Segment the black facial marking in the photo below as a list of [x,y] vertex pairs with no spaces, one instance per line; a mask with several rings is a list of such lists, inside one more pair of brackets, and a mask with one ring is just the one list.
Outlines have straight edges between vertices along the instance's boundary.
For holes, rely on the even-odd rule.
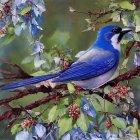
[[124,35],[125,34],[121,33],[120,34],[118,37],[118,41],[119,43],[122,39]]
[[119,27],[117,28],[112,29],[112,32],[116,34],[120,33],[122,30],[123,29]]

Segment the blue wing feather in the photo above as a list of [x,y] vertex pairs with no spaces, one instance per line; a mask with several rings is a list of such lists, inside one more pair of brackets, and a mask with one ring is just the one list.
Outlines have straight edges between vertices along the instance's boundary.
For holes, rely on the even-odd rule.
[[59,76],[61,72],[53,74],[52,74],[40,76],[35,77],[23,80],[18,81],[7,85],[1,88],[0,89],[3,90],[7,90],[16,88],[29,85],[32,84],[39,83],[39,82],[48,80],[53,78]]
[[114,55],[112,54],[110,55],[109,55],[105,57],[99,59],[95,59],[88,62],[79,62],[76,64],[72,65],[69,69],[64,72],[57,78],[52,81],[55,82],[66,82],[73,81],[84,80],[98,76],[107,72],[116,64],[116,59]]

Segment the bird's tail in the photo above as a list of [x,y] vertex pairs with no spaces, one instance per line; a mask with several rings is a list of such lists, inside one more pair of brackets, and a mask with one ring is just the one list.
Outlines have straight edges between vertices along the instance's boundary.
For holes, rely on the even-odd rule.
[[38,83],[44,81],[57,77],[62,73],[60,72],[58,72],[58,73],[46,75],[40,76],[35,77],[23,80],[22,80],[15,82],[12,83],[5,86],[1,88],[0,89],[1,90],[7,90],[16,88],[29,85],[32,84]]

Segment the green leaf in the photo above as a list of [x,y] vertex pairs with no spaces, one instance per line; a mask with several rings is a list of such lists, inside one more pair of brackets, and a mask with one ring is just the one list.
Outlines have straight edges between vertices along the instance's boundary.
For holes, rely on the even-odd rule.
[[69,105],[69,98],[67,97],[62,99],[61,98],[61,103],[64,105]]
[[126,68],[127,68],[127,64],[129,59],[128,58],[124,59],[124,60],[122,64],[121,69]]
[[138,32],[140,31],[140,11],[136,11],[134,14],[134,21],[136,25],[135,31]]
[[134,40],[136,41],[140,41],[140,33],[134,33]]
[[135,8],[135,5],[130,3],[131,2],[126,1],[122,1],[121,3],[120,1],[120,7],[124,9],[133,10],[135,10],[136,6]]
[[47,53],[46,56],[47,61],[51,64],[54,60],[50,53]]
[[112,133],[116,133],[117,135],[118,131],[118,128],[117,128],[114,126],[113,125],[110,129],[110,130]]
[[66,132],[70,130],[71,130],[72,126],[72,119],[70,118],[62,118],[58,121],[59,133],[59,138]]
[[78,117],[77,122],[78,128],[79,126],[82,130],[87,131],[89,127],[89,121],[87,116],[82,113],[81,112],[79,119]]
[[127,27],[131,25],[132,23],[133,25],[133,20],[132,22],[133,18],[133,12],[123,12],[121,15],[121,19],[123,23],[123,25]]
[[120,11],[116,11],[112,13],[111,17],[113,22],[120,22],[120,18],[121,20],[120,16],[121,12]]
[[34,73],[31,74],[31,76],[39,76],[47,74],[45,71],[39,70],[41,71],[38,71]]
[[34,58],[33,56],[29,56],[25,57],[22,61],[21,64],[26,64],[31,62],[35,59]]
[[95,109],[96,107],[96,111],[101,111],[102,109],[102,105],[100,101],[101,100],[95,97],[92,102],[92,99],[91,102],[94,107]]
[[134,117],[133,124],[134,127],[137,131],[139,127],[138,126],[138,120],[135,118]]
[[65,107],[63,107],[59,109],[58,108],[59,116],[60,117],[64,116],[67,112],[67,108]]
[[48,119],[51,123],[52,122],[57,118],[57,105],[56,105],[54,106],[50,109],[50,110],[48,114]]
[[106,86],[104,89],[104,93],[106,94],[110,93],[112,89],[111,86]]
[[125,45],[131,41],[133,39],[126,39],[125,37],[121,40],[121,44],[124,44]]
[[68,90],[70,93],[74,93],[75,92],[75,88],[73,84],[72,83],[68,83],[67,86]]
[[115,117],[111,117],[112,124],[114,124],[117,128],[124,129],[126,128],[126,123],[124,119],[123,118]]
[[101,115],[100,115],[98,120],[98,124],[101,124],[103,121],[105,117],[105,115],[103,114]]
[[23,8],[20,13],[21,15],[25,15],[27,13],[31,10],[31,6],[26,6],[28,7]]
[[8,33],[13,35],[14,33],[14,28],[13,27],[9,27],[8,29]]
[[10,43],[14,40],[15,36],[13,33],[12,35],[10,34],[6,36],[2,44],[5,45],[9,44]]
[[92,103],[94,107],[95,109],[96,107],[96,111],[100,111],[109,112],[113,112],[114,110],[114,105],[108,101],[103,99],[103,98],[98,95],[92,95],[92,97],[91,97],[93,101],[92,102]]
[[111,2],[109,6],[109,8],[114,10],[115,9],[118,7],[118,3]]
[[22,130],[21,125],[19,124],[15,124],[11,129],[11,131],[12,135],[13,135]]

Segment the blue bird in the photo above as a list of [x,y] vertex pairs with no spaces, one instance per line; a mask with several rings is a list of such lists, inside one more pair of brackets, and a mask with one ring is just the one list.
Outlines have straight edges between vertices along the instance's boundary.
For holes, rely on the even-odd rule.
[[70,66],[67,70],[52,74],[34,77],[29,79],[18,81],[5,86],[0,89],[2,90],[6,90],[16,88],[23,86],[27,86],[28,85],[37,83],[51,79],[53,80],[51,81],[56,83],[61,82],[72,82],[78,86],[79,86],[85,89],[95,89],[101,86],[110,80],[115,72],[119,64],[120,58],[120,42],[125,34],[131,31],[130,29],[122,29],[121,27],[114,25],[109,25],[100,29],[98,33],[97,38],[94,44],[88,49],[80,55],[78,60]]

